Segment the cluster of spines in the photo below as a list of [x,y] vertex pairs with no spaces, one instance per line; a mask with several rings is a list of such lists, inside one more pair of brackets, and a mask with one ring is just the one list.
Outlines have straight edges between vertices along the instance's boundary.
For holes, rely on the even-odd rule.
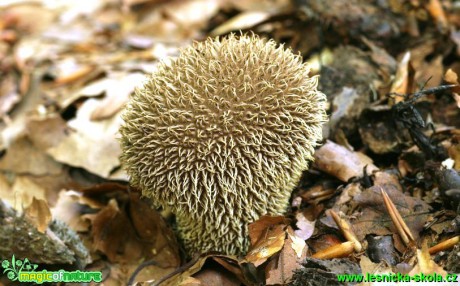
[[182,51],[180,56],[169,63],[160,64],[157,72],[151,75],[143,87],[137,90],[131,100],[124,115],[125,123],[120,130],[123,153],[122,159],[133,185],[137,186],[158,205],[169,206],[176,215],[181,236],[189,252],[215,250],[230,254],[243,253],[247,247],[247,224],[265,214],[282,214],[285,210],[292,190],[311,160],[314,146],[321,137],[321,124],[326,121],[325,108],[325,96],[316,90],[317,78],[309,76],[309,69],[299,56],[271,41],[267,41],[253,35],[231,36],[224,39],[209,39],[204,42],[196,43]]

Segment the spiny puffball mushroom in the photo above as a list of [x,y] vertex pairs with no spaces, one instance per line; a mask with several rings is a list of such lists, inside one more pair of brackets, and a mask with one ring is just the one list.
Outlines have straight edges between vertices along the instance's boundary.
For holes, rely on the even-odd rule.
[[127,105],[123,118],[125,122],[120,129],[122,152],[121,160],[133,185],[137,187],[158,206],[169,207],[176,216],[178,232],[188,254],[218,251],[228,254],[244,254],[249,246],[248,225],[263,215],[279,215],[286,211],[291,193],[303,171],[307,169],[318,140],[322,139],[322,125],[326,120],[326,96],[317,90],[318,78],[309,76],[309,65],[302,63],[301,57],[270,40],[264,40],[255,35],[232,35],[220,40],[210,38],[203,42],[197,42],[181,51],[181,55],[167,63],[162,62],[141,88],[137,89]]

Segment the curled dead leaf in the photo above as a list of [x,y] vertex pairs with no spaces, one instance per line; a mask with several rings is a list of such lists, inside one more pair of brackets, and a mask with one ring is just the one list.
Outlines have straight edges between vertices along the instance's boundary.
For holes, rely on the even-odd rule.
[[48,226],[52,218],[50,210],[46,201],[41,199],[37,199],[33,196],[32,202],[25,210],[24,208],[24,213],[28,220],[36,227],[39,232],[44,233]]

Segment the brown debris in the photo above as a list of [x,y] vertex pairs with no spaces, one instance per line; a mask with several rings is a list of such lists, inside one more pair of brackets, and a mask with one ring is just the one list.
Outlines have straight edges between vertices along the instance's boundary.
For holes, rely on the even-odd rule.
[[391,200],[383,189],[382,190],[382,194],[386,208],[399,234],[406,245],[409,246],[413,245],[415,243],[414,238],[410,230],[407,226],[399,213]]
[[345,257],[354,252],[355,246],[354,242],[348,241],[331,247],[316,253],[311,257],[319,259],[325,259],[338,258]]
[[335,177],[344,182],[345,182],[354,177],[359,177],[363,175],[364,167],[370,173],[378,168],[372,164],[372,160],[364,154],[348,150],[344,147],[338,145],[331,141],[329,141],[320,148],[319,148],[315,154],[315,167]]

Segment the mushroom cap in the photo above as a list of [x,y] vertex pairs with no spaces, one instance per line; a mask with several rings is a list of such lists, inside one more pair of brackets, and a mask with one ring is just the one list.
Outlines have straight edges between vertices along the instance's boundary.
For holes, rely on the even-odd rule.
[[307,169],[318,140],[322,140],[322,125],[327,119],[325,110],[326,96],[317,90],[318,77],[309,77],[309,68],[298,55],[271,40],[262,39],[255,35],[231,35],[222,39],[210,38],[203,42],[197,42],[182,50],[179,57],[159,64],[157,71],[150,75],[142,87],[137,89],[130,99],[123,116],[124,122],[120,129],[122,153],[121,160],[133,185],[141,189],[143,194],[151,199],[156,206],[169,207],[176,216],[179,234],[188,253],[218,251],[228,254],[243,254],[249,245],[247,225],[265,214],[274,215],[282,214],[287,208],[290,196],[303,171]]

